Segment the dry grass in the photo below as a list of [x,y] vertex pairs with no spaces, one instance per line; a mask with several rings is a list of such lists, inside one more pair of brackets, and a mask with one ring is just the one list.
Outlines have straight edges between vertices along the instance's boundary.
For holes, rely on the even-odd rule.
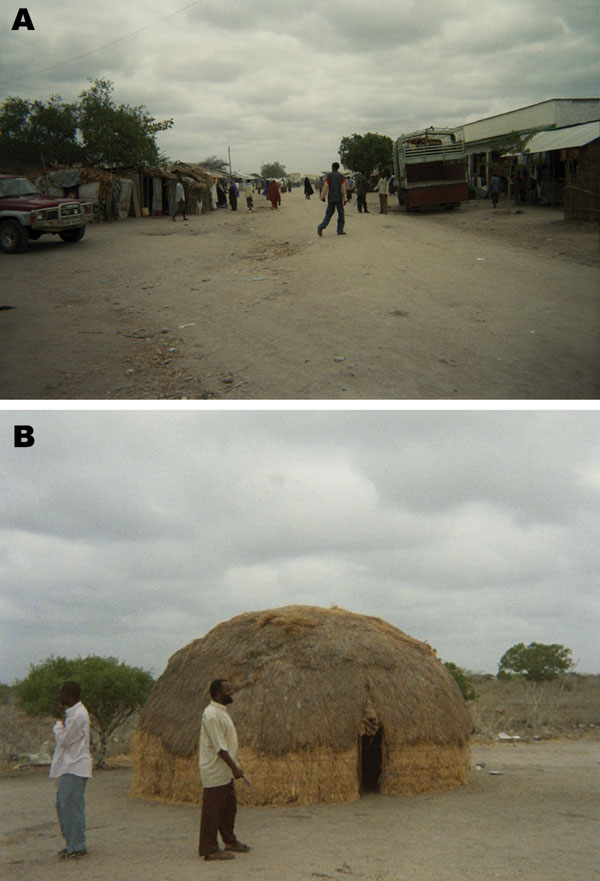
[[516,734],[522,737],[535,736],[547,737],[568,736],[577,736],[590,731],[600,730],[600,675],[581,676],[575,674],[560,680],[540,684],[507,680],[498,680],[492,676],[470,676],[478,698],[473,703],[475,734],[487,739],[495,739],[500,732]]
[[[52,729],[55,721],[53,717],[29,716],[15,705],[14,697],[12,694],[7,703],[0,705],[0,764],[4,767],[21,763],[27,763],[28,757],[39,753],[45,743],[51,755],[54,745]],[[118,728],[109,742],[108,750],[109,766],[113,759],[123,762],[122,756],[131,756],[133,748],[133,739],[138,722],[138,715],[136,714]]]
[[[252,804],[269,805],[334,803],[358,800],[360,795],[358,776],[356,772],[356,751],[352,749],[336,754],[330,749],[304,750],[282,756],[270,756],[258,754],[250,747],[240,747],[239,762],[254,787],[254,791],[242,782],[237,783],[237,796],[240,804]],[[140,730],[136,736],[134,759],[134,777],[131,792],[133,796],[159,799],[168,801],[200,803],[202,795],[197,754],[187,757],[175,757],[167,752],[159,739]]]
[[470,761],[470,753],[468,745],[449,745],[443,746],[427,744],[403,745],[390,750],[385,772],[382,778],[380,791],[389,794],[413,794],[450,789],[467,784]]
[[[239,804],[264,805],[307,805],[358,801],[361,793],[357,762],[357,749],[352,747],[337,753],[328,748],[306,750],[275,757],[256,753],[253,749],[241,747],[239,757],[240,765],[253,784],[254,791],[241,782],[236,785]],[[387,795],[412,794],[449,789],[466,784],[469,770],[469,747],[469,746],[405,745],[401,748],[389,748],[379,790]],[[136,736],[134,760],[134,777],[131,790],[133,796],[176,802],[200,803],[202,795],[197,756],[175,757],[166,751],[159,739],[141,730]]]
[[154,688],[140,718],[141,729],[161,738],[166,748],[175,755],[190,756],[197,748],[200,715],[208,702],[208,685],[213,678],[227,677],[237,691],[231,713],[243,743],[272,756],[325,745],[339,753],[352,745],[363,730],[366,711],[374,710],[388,738],[404,742],[463,743],[468,740],[472,721],[455,683],[429,646],[408,636],[380,619],[335,609],[295,606],[266,612],[245,613],[222,624],[174,654]]
[[[266,804],[351,801],[359,797],[361,785],[359,763],[361,736],[382,729],[384,749],[381,766],[387,792],[423,791],[459,785],[464,781],[465,758],[473,719],[452,677],[427,645],[415,640],[378,618],[354,614],[338,608],[293,606],[241,615],[221,624],[174,655],[156,684],[140,717],[140,733],[137,743],[135,793],[196,801],[197,775],[196,759],[201,715],[209,700],[207,690],[212,678],[226,677],[234,684],[235,698],[230,710],[243,748],[239,755]],[[406,760],[408,754],[427,756],[427,760]]]

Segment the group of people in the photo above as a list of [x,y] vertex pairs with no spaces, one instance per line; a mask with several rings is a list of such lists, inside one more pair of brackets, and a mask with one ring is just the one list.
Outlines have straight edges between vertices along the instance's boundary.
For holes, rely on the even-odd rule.
[[[206,860],[224,860],[234,858],[235,854],[249,852],[249,846],[238,840],[234,831],[237,807],[234,779],[245,778],[238,762],[238,742],[235,728],[226,708],[233,700],[233,688],[226,679],[214,679],[209,688],[210,702],[202,714],[199,743],[199,772],[203,790],[203,797],[199,835],[199,855]],[[57,780],[56,811],[65,846],[58,854],[60,860],[78,860],[87,854],[86,834],[85,793],[88,780],[92,775],[92,759],[90,749],[90,723],[88,711],[82,702],[80,684],[74,681],[63,683],[55,708],[56,720],[53,729],[55,745],[49,776]],[[218,837],[220,832],[224,848],[219,848]]]
[[[337,210],[337,235],[344,235],[345,218],[344,207],[356,191],[358,213],[369,213],[366,200],[369,184],[367,177],[361,173],[357,173],[354,178],[346,178],[339,171],[340,164],[334,161],[330,174],[317,180],[320,200],[327,203],[325,216],[316,229],[320,238]],[[376,186],[380,205],[379,214],[388,214],[388,198],[391,192],[392,180],[388,170],[380,174]],[[265,181],[261,193],[271,204],[271,210],[277,210],[281,204],[281,189],[276,179]],[[187,220],[185,212],[185,194],[181,179],[176,183],[174,222],[178,213],[183,213],[183,219]],[[227,187],[230,208],[236,212],[240,191],[235,180],[231,179]],[[254,205],[255,182],[248,180],[244,185],[243,190],[248,211],[253,212]],[[226,191],[220,181],[216,183],[217,202],[214,207],[227,205]],[[314,189],[309,177],[304,178],[304,194],[308,201],[314,193]],[[288,181],[286,187],[291,191],[291,185]],[[261,192],[262,181],[257,191]]]
[[[344,207],[350,198],[347,188],[347,180],[339,171],[339,163],[334,162],[330,173],[325,178],[321,192],[321,200],[327,203],[325,216],[317,228],[318,236],[322,237],[323,232],[337,210],[337,235],[344,235],[345,218]],[[358,173],[352,183],[356,190],[358,213],[369,213],[367,208],[366,197],[369,187],[369,182],[363,174]],[[379,177],[377,185],[380,207],[379,214],[388,214],[388,197],[390,193],[391,179],[389,172],[385,171]]]
[[[253,213],[254,205],[254,196],[256,192],[261,192],[266,199],[271,202],[271,208],[275,210],[281,205],[281,192],[286,187],[291,192],[291,183],[279,185],[278,180],[272,179],[264,182],[248,180],[241,186],[245,198],[248,211]],[[211,192],[211,208],[227,207],[228,201],[230,209],[236,212],[241,193],[237,182],[232,177],[227,184],[219,180],[212,185]],[[175,188],[175,197],[171,216],[173,221],[176,221],[177,215],[182,213],[184,222],[188,220],[186,213],[186,201],[185,192],[182,180],[178,179]]]

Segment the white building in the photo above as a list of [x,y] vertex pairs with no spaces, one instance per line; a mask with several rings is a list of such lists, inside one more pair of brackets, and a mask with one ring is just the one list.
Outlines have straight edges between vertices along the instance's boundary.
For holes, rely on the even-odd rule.
[[502,138],[516,131],[523,139],[538,132],[563,128],[593,121],[600,119],[600,98],[580,98],[558,99],[554,98],[532,105],[471,122],[465,123],[462,127],[468,161],[469,180],[476,186],[484,186],[488,181],[493,152],[501,152],[501,142]]

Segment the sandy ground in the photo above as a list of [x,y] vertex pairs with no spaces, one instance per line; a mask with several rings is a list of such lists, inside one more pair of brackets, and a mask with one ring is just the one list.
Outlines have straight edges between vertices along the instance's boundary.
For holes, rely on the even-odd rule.
[[[88,881],[184,881],[236,879],[247,881],[303,881],[350,878],[367,881],[592,881],[598,870],[598,777],[600,758],[597,740],[583,740],[473,746],[472,773],[467,787],[444,793],[402,797],[370,795],[350,805],[278,808],[240,807],[236,829],[240,838],[252,845],[252,852],[227,863],[207,863],[196,856],[199,807],[131,799],[127,794],[132,769],[111,770],[96,775],[88,788],[88,857],[74,863],[59,862],[54,855],[62,845],[54,814],[54,784],[46,778],[47,768],[2,777],[3,877],[17,881],[50,881],[84,877]],[[475,770],[476,762],[486,763],[483,769]]]
[[82,243],[68,246],[52,236],[40,239],[24,255],[0,255],[1,292],[0,309],[0,399],[335,399],[596,399],[600,391],[599,353],[600,347],[598,232],[594,226],[565,223],[559,210],[538,208],[510,214],[486,201],[473,202],[457,210],[407,215],[396,206],[388,215],[379,215],[376,195],[369,195],[370,215],[357,214],[355,202],[347,208],[346,237],[337,237],[333,221],[320,240],[315,229],[323,214],[323,203],[296,190],[283,196],[283,208],[275,213],[259,195],[254,214],[248,214],[243,199],[237,212],[221,210],[175,224],[168,218],[148,218],[90,226]]

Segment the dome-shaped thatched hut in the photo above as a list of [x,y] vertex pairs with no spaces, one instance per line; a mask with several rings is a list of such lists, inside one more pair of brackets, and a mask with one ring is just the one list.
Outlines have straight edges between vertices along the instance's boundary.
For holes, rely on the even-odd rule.
[[260,612],[245,613],[221,624],[173,655],[141,714],[136,740],[133,795],[199,803],[201,795],[197,756],[201,714],[209,700],[208,686],[215,677],[229,678],[236,692],[229,710],[237,728],[240,745],[239,761],[259,796],[238,785],[239,802],[271,804],[355,801],[365,789],[397,794],[449,788],[466,783],[471,716],[456,683],[428,645],[415,640],[380,619],[334,609],[294,606]]

